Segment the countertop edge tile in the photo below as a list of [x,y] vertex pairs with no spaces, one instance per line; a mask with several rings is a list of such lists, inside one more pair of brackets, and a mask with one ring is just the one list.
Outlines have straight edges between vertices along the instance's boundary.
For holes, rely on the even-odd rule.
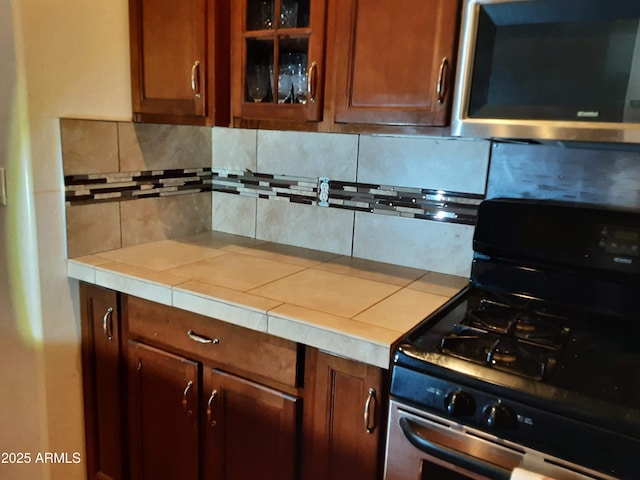
[[96,273],[95,284],[101,286],[127,294],[135,296],[169,306],[172,306],[172,290],[170,286],[164,285],[142,280],[122,274],[103,269],[96,268]]
[[96,276],[95,267],[88,265],[84,263],[69,259],[67,262],[67,272],[68,276],[77,280],[82,281],[89,283],[96,284]]
[[263,332],[267,332],[267,313],[254,308],[237,306],[226,302],[185,290],[174,288],[172,291],[172,306],[195,313],[221,320],[225,322]]
[[327,352],[372,365],[385,369],[389,369],[391,345],[383,345],[346,334],[333,331],[303,321],[290,319],[270,314],[269,313],[267,333],[283,338],[305,344]]

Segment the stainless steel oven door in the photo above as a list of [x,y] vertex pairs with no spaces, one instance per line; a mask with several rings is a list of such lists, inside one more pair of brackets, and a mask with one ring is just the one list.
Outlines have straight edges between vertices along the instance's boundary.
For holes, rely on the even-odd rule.
[[391,400],[387,435],[384,480],[511,480],[515,468],[520,468],[538,475],[556,480],[612,480],[612,478],[563,461],[489,435],[480,431],[468,428],[440,417],[435,416]]

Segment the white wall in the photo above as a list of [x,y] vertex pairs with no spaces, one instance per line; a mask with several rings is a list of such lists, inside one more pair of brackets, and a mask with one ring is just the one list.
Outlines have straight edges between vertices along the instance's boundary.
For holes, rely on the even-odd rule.
[[[48,0],[0,0],[1,61],[15,42],[18,63],[24,65],[30,134],[28,144],[33,171],[33,192],[28,199],[35,210],[35,231],[29,235],[37,240],[38,272],[41,295],[33,295],[29,303],[42,306],[42,318],[29,317],[43,338],[31,348],[17,341],[12,348],[2,352],[2,380],[9,369],[21,373],[13,385],[2,383],[0,400],[3,413],[0,449],[4,451],[21,449],[33,452],[82,452],[84,460],[79,321],[77,310],[77,285],[66,278],[63,181],[61,168],[58,117],[70,116],[131,120],[127,0]],[[8,473],[0,463],[0,478],[25,478],[81,479],[85,477],[85,462],[78,465],[52,465],[49,471],[37,472],[16,466]],[[11,31],[9,6],[13,3],[15,18],[13,36]],[[0,136],[8,129],[0,119]],[[12,422],[4,423],[4,415],[13,417]],[[8,339],[18,340],[16,333],[12,331]],[[7,73],[2,60],[2,81]],[[4,286],[0,277],[0,290],[5,291]],[[4,228],[2,237],[8,238]]]
[[[33,190],[30,181],[31,170],[24,84],[21,72],[21,61],[16,55],[17,44],[14,40],[13,12],[10,0],[0,0],[0,107],[0,167],[6,171],[9,202],[0,206],[0,353],[0,453],[21,454],[23,462],[29,460],[24,454],[40,451],[47,444],[46,407],[41,394],[44,387],[43,350],[41,342],[41,318],[37,292],[38,288],[37,248],[33,231],[35,220],[32,204]],[[24,479],[47,478],[48,468],[42,464],[19,464],[17,456],[7,456],[8,463],[0,463],[0,478]],[[29,295],[35,291],[35,298]]]

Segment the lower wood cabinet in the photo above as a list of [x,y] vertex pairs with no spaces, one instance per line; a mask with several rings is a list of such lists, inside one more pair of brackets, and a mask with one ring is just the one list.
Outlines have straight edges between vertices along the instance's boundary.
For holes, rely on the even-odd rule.
[[382,426],[386,423],[384,405],[386,401],[384,396],[385,378],[381,369],[362,363],[310,349],[307,356],[306,386],[305,390],[306,410],[305,439],[308,443],[304,465],[304,478],[310,480],[381,479],[381,455],[384,438]]
[[126,478],[125,452],[122,447],[122,441],[125,437],[124,408],[122,404],[123,393],[122,374],[119,296],[118,292],[83,283],[80,285],[82,334],[82,361],[85,421],[87,478],[91,480],[121,480]]
[[199,452],[198,430],[199,420],[199,363],[134,341],[129,341],[127,350],[128,360],[128,385],[129,450],[131,462],[131,480],[155,479],[198,480]]
[[386,376],[383,370],[265,334],[249,330],[216,320],[97,287],[81,284],[87,458],[89,479],[102,480],[243,480],[259,478],[265,480],[341,480],[345,479],[378,480],[381,475]]
[[204,427],[204,479],[235,480],[258,479],[267,480],[292,480],[299,478],[297,473],[299,436],[298,407],[300,402],[298,398],[248,380],[217,370],[205,368],[204,377],[203,403],[206,407]]

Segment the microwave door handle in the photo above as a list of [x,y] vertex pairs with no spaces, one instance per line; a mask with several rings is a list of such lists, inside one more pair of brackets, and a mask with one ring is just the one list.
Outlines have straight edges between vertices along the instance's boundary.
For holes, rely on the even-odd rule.
[[400,418],[399,423],[400,427],[408,441],[415,447],[427,454],[449,463],[465,469],[471,472],[496,480],[509,480],[511,476],[511,471],[496,465],[444,446],[433,443],[422,436],[415,428],[416,425],[407,418]]

